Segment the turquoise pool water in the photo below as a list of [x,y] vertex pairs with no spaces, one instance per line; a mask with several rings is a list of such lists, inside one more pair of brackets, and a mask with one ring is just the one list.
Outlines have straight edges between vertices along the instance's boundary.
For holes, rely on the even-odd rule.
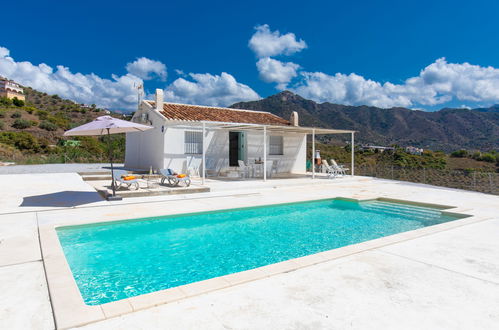
[[176,216],[140,219],[113,223],[58,228],[57,232],[65,254],[85,303],[91,305],[96,305],[258,267],[402,232],[457,219],[442,215],[440,210],[376,201],[358,203],[340,200],[321,200],[316,201]]

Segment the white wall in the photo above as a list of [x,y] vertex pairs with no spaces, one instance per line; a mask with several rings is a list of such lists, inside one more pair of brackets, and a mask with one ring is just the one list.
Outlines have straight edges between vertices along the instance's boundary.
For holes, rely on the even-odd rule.
[[[202,158],[202,154],[184,154],[184,131],[202,131],[201,127],[176,127],[166,127],[164,139],[165,148],[164,157],[164,167],[173,169],[178,172],[186,172],[188,168],[201,168]],[[217,169],[217,173],[221,169],[228,167],[228,155],[229,151],[228,138],[228,131],[212,130],[207,129],[205,138],[205,142],[207,146],[206,157],[206,163],[207,169]]]
[[[306,172],[306,134],[296,133],[275,133],[267,132],[267,160],[278,160],[278,173],[297,173],[301,174]],[[263,134],[260,130],[259,132],[247,132],[247,144],[248,145],[247,160],[263,158]],[[269,136],[273,135],[283,136],[283,155],[269,155]]]
[[[148,170],[152,166],[153,169],[162,168],[164,163],[163,157],[164,149],[164,140],[162,130],[163,117],[159,115],[156,111],[152,110],[145,105],[142,105],[140,109],[135,113],[133,120],[148,125],[152,126],[155,128],[142,132],[127,133],[126,138],[125,167],[129,169],[135,169]],[[138,121],[142,113],[148,113],[149,122]]]

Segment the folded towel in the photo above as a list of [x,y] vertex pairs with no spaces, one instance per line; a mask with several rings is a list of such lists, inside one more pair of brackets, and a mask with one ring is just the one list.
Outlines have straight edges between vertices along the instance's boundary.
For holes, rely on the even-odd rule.
[[186,174],[181,174],[177,175],[177,178],[182,178],[186,177]]
[[132,180],[136,179],[136,177],[132,175],[128,175],[130,176],[125,176],[123,179],[126,181]]

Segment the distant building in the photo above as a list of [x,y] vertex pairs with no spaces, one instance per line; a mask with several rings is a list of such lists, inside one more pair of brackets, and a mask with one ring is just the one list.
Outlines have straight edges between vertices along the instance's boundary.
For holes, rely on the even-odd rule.
[[405,148],[405,151],[410,154],[417,155],[421,155],[423,153],[424,149],[411,146],[409,146]]
[[20,85],[15,82],[11,80],[9,80],[0,76],[0,97],[6,97],[10,99],[16,98],[20,100],[25,101],[25,97],[23,89]]

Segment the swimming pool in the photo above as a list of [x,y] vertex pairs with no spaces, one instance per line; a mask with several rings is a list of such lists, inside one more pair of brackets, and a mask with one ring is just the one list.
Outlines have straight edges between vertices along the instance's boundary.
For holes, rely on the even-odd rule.
[[333,199],[201,213],[141,219],[57,228],[57,233],[67,260],[84,301],[87,305],[97,305],[143,294],[259,267],[398,233],[455,220],[456,217],[442,214],[440,210],[431,208],[379,201],[357,202]]

